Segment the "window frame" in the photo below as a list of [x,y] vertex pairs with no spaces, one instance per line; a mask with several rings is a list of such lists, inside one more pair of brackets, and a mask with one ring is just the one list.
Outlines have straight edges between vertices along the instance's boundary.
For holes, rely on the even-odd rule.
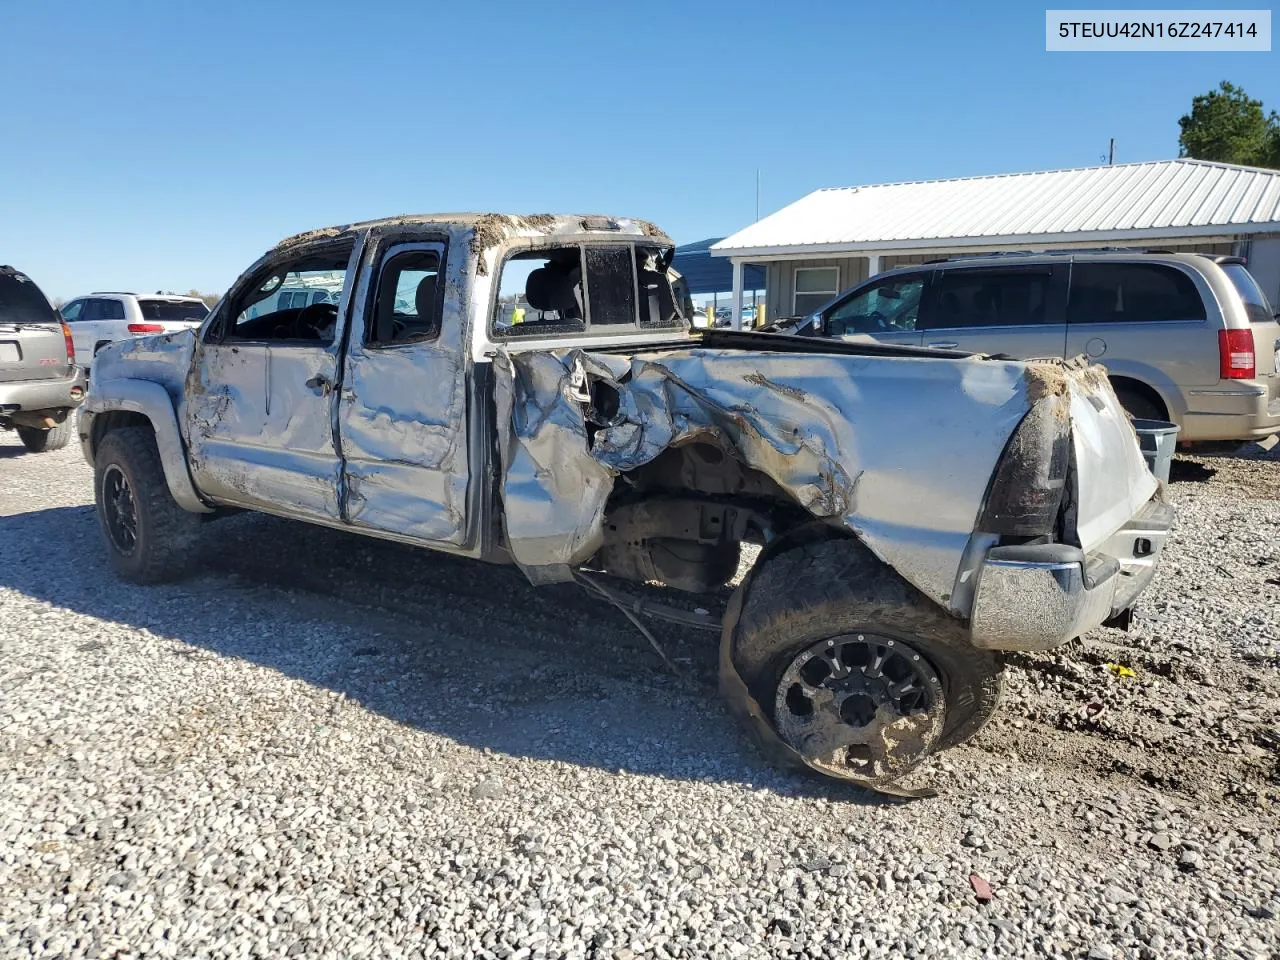
[[931,294],[934,273],[932,269],[916,269],[892,274],[878,274],[859,283],[845,295],[820,310],[821,320],[821,328],[825,334],[829,329],[832,314],[846,304],[872,290],[889,283],[904,283],[918,278],[922,285],[920,300],[917,306],[916,326],[911,330],[893,328],[882,333],[902,333],[919,332],[926,303]]
[[[587,337],[602,338],[673,333],[687,335],[691,327],[691,317],[685,317],[674,286],[666,276],[676,308],[680,311],[683,324],[670,326],[642,325],[640,318],[639,266],[636,253],[638,249],[663,249],[663,244],[649,243],[634,237],[604,238],[604,237],[571,236],[538,238],[509,245],[502,256],[491,289],[486,327],[489,340],[494,343],[571,339]],[[583,316],[581,329],[550,332],[531,328],[529,333],[510,333],[515,327],[500,328],[497,324],[498,305],[500,301],[503,274],[509,261],[516,259],[532,259],[524,255],[563,249],[577,247],[582,278]],[[629,248],[634,295],[632,322],[593,325],[591,321],[591,296],[586,251],[590,248],[624,247]]]
[[[827,299],[818,307],[803,314],[807,316],[822,310],[833,299],[839,296],[841,289],[841,269],[839,265],[827,265],[823,266],[797,266],[793,267],[792,284],[792,315],[800,315],[799,309],[797,305],[797,298],[801,295],[809,296],[826,295]],[[834,271],[835,275],[834,288],[829,294],[822,290],[800,292],[798,280],[800,272],[820,272],[823,271]]]
[[[362,306],[362,324],[359,343],[364,350],[385,350],[436,342],[440,339],[444,325],[445,273],[447,265],[448,243],[444,240],[392,240],[379,248],[372,262],[368,282],[369,293]],[[434,252],[438,258],[435,305],[439,321],[431,336],[421,335],[398,341],[379,341],[370,339],[370,334],[375,328],[384,275],[387,267],[398,255],[415,252]]]
[[[1163,327],[1176,324],[1202,326],[1214,319],[1212,308],[1219,309],[1211,291],[1202,287],[1202,281],[1195,271],[1172,262],[1146,262],[1123,259],[1111,260],[1081,260],[1073,261],[1064,309],[1064,320],[1069,326],[1083,329],[1107,324],[1118,325],[1128,328],[1137,325],[1156,324]],[[1071,320],[1070,307],[1070,298],[1074,290],[1076,271],[1083,267],[1115,267],[1164,270],[1173,272],[1185,278],[1195,293],[1202,315],[1199,319],[1185,318],[1181,319],[1135,320],[1113,318],[1101,320]]]
[[[944,332],[1040,330],[1066,324],[1066,316],[1069,263],[1011,263],[1007,265],[954,266],[941,265],[934,270],[926,296],[917,319],[917,330],[931,333]],[[959,275],[980,274],[1014,274],[1047,276],[1044,316],[1040,322],[1012,324],[986,324],[966,326],[938,326],[934,322],[943,290],[943,282],[947,273]]]
[[[340,348],[345,327],[344,318],[348,311],[353,285],[358,280],[358,267],[363,247],[362,238],[346,236],[299,248],[294,248],[267,259],[235,285],[221,300],[217,309],[210,312],[203,322],[200,341],[212,345],[233,344],[237,346],[304,345],[330,352]],[[232,336],[229,332],[234,328],[240,300],[248,291],[259,289],[266,277],[288,264],[347,249],[347,262],[341,298],[337,305],[338,315],[333,339],[329,342],[304,338],[243,338]]]

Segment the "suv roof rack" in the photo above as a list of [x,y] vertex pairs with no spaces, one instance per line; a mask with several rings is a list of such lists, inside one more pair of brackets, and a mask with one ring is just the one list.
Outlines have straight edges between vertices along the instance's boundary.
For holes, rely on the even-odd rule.
[[980,259],[1015,258],[1049,256],[1069,256],[1083,254],[1114,253],[1132,255],[1168,255],[1187,254],[1205,256],[1217,263],[1246,263],[1243,257],[1202,253],[1192,250],[1178,251],[1161,248],[1137,249],[1130,247],[1103,246],[1099,247],[1057,249],[1038,251],[997,251],[981,253],[969,253],[938,257],[924,261],[919,265],[924,265]]
[[96,296],[99,295],[116,295],[135,296],[138,294],[128,291],[92,291],[90,295]]

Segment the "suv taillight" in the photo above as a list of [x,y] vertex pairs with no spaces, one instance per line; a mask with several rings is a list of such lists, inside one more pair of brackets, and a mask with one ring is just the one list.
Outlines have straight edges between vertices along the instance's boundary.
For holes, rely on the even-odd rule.
[[1256,376],[1255,350],[1252,329],[1219,330],[1220,364],[1220,375],[1222,379],[1252,379]]
[[135,334],[154,333],[163,333],[165,328],[161,324],[143,323],[129,323],[127,326],[128,331]]
[[67,364],[72,366],[75,362],[75,350],[73,337],[69,327],[64,320],[60,325],[64,339]]

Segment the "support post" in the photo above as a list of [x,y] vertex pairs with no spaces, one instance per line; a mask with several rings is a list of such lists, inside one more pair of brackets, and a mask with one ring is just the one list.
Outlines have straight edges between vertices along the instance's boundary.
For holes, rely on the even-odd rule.
[[731,325],[733,330],[741,330],[742,326],[743,270],[742,260],[732,259],[732,292]]
[[881,256],[878,254],[871,254],[867,256],[868,264],[868,278],[872,277],[879,273],[881,268]]

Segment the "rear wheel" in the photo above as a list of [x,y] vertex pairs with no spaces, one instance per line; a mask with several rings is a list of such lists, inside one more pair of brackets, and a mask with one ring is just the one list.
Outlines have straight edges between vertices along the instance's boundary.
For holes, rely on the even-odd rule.
[[46,452],[64,448],[71,437],[72,425],[71,415],[67,419],[53,427],[48,429],[44,429],[32,427],[16,427],[16,431],[28,451],[33,452]]
[[821,771],[840,778],[878,786],[901,777],[932,753],[973,737],[994,713],[999,701],[1002,665],[997,655],[971,647],[963,627],[854,540],[825,540],[800,546],[768,559],[749,585],[732,654],[735,667],[781,739]]
[[154,435],[147,427],[126,427],[107,433],[95,453],[95,496],[100,527],[116,572],[125,579],[143,585],[176,579],[187,571],[197,545],[200,517],[182,509],[173,499],[168,488]]

